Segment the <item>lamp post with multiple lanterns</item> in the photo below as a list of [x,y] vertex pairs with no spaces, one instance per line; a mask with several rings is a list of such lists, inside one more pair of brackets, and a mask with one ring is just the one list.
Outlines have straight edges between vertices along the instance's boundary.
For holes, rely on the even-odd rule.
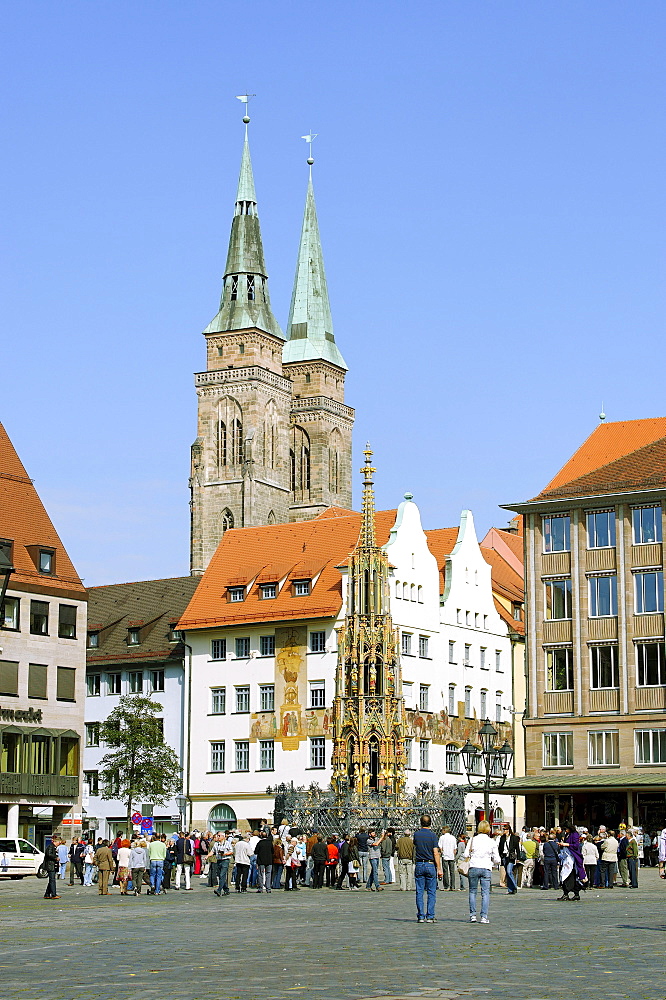
[[[506,739],[502,745],[498,745],[497,741],[499,733],[487,718],[479,731],[480,748],[468,740],[460,751],[470,787],[476,787],[472,782],[472,778],[483,774],[484,809],[484,819],[489,821],[490,809],[490,788],[502,787],[506,780],[513,757],[513,749]],[[479,771],[476,765],[480,759],[483,764],[483,771]]]

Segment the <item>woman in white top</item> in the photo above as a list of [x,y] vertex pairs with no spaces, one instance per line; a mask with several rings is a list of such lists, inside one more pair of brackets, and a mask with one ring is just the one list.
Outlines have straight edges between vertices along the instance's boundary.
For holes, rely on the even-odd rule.
[[469,896],[470,922],[477,922],[477,886],[481,885],[481,913],[480,922],[489,923],[488,915],[492,870],[493,864],[500,865],[500,858],[497,844],[489,834],[491,830],[490,825],[487,821],[481,821],[478,826],[476,835],[472,837],[468,844],[463,856],[471,861],[468,874],[469,884]]
[[92,886],[93,871],[94,865],[95,848],[92,844],[88,843],[86,847],[83,860],[84,860],[84,886]]

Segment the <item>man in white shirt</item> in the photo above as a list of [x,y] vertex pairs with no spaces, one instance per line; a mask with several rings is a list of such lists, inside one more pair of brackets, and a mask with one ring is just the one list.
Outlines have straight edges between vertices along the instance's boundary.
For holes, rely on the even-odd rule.
[[455,837],[451,834],[449,826],[444,826],[438,842],[438,846],[441,854],[443,881],[442,890],[455,891],[455,858],[457,847],[457,842]]
[[246,834],[243,839],[239,839],[235,846],[234,853],[236,872],[236,892],[246,892],[248,876],[250,871],[250,860],[251,856],[249,846],[249,838]]

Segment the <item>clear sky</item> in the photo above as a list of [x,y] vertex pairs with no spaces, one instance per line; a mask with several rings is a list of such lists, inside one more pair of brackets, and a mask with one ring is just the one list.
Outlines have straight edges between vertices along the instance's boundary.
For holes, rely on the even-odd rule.
[[2,263],[3,375],[0,414],[81,575],[89,585],[188,573],[188,450],[197,430],[193,373],[205,368],[202,330],[217,310],[242,142],[240,92],[253,92],[251,145],[273,306],[285,327],[307,181],[305,131],[316,130],[315,188],[337,341],[348,364],[347,401],[356,408],[354,470],[367,438],[376,451],[378,507],[396,506],[406,489],[413,492],[427,527],[455,525],[462,507],[474,510],[479,533],[509,518],[497,505],[533,496],[596,425],[602,400],[609,420],[665,415],[664,360],[666,4],[659,2],[396,0],[158,2],[14,0],[0,4]]

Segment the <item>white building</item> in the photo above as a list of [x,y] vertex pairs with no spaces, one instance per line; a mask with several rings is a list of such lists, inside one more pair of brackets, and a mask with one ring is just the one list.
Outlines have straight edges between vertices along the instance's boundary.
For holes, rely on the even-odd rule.
[[[280,782],[328,785],[331,775],[331,715],[336,663],[336,630],[344,619],[347,558],[357,542],[361,515],[332,507],[311,521],[227,531],[179,625],[192,649],[191,671],[184,687],[191,692],[187,708],[191,737],[185,768],[189,825],[201,828],[250,823],[272,813],[273,801],[265,789]],[[476,539],[471,511],[463,512],[459,529],[423,530],[418,509],[409,494],[397,510],[376,513],[377,539],[385,546],[392,566],[391,613],[400,632],[403,693],[407,711],[408,791],[423,783],[459,783],[465,780],[458,749],[470,738],[474,741],[483,717],[503,723],[502,736],[509,735],[512,661],[509,627],[494,600],[491,572]],[[492,796],[509,817],[513,803],[509,796]],[[469,809],[479,806],[479,795],[469,796]]]

